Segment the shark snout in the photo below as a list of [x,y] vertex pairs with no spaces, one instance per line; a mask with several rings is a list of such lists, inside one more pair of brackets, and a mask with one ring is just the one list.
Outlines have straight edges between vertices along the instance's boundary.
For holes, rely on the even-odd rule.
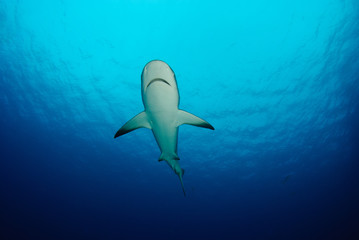
[[142,85],[143,89],[144,89],[148,88],[151,84],[157,82],[161,82],[166,84],[172,87],[176,87],[177,88],[175,77],[173,70],[164,62],[159,60],[155,60],[150,62],[144,67],[142,74]]

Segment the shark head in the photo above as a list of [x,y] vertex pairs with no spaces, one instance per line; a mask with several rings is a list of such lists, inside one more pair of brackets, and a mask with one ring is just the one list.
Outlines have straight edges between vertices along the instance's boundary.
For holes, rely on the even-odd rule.
[[174,73],[170,66],[164,62],[159,60],[153,60],[146,64],[142,72],[141,79],[141,88],[142,96],[148,91],[149,91],[155,87],[153,86],[159,86],[167,91],[171,88],[173,90],[178,93],[176,78]]

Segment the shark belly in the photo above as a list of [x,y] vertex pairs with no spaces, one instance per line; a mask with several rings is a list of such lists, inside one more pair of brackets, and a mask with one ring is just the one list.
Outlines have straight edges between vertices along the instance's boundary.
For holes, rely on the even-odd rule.
[[171,119],[162,119],[161,116],[163,116],[161,112],[160,114],[155,114],[155,117],[151,118],[151,121],[152,131],[158,145],[161,151],[162,155],[169,156],[176,156],[177,154],[178,129],[175,125],[175,120]]
[[178,158],[177,155],[178,128],[176,124],[177,124],[178,109],[178,93],[171,91],[170,87],[160,82],[152,84],[149,88],[148,91],[143,97],[144,106],[151,125],[153,134],[159,147],[161,151],[161,155],[160,160],[168,160]]

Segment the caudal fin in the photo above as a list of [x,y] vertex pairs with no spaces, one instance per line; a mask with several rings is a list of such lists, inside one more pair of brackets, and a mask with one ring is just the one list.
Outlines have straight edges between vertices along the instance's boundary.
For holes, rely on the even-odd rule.
[[183,179],[182,178],[184,173],[184,169],[180,169],[182,170],[181,175],[179,175],[179,180],[180,178],[181,185],[184,195],[185,196],[186,196],[185,187],[184,189]]

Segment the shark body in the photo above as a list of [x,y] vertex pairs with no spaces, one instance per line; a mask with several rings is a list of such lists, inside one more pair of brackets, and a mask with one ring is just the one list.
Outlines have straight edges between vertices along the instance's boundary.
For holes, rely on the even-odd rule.
[[116,138],[127,133],[139,128],[146,128],[151,129],[158,145],[161,151],[161,154],[158,161],[165,161],[179,177],[184,195],[185,191],[183,184],[183,178],[184,170],[180,167],[179,160],[177,153],[178,131],[178,127],[183,124],[188,124],[214,130],[213,126],[204,120],[190,113],[179,109],[179,94],[175,75],[171,68],[164,62],[159,60],[153,60],[146,64],[142,72],[141,79],[141,89],[142,99],[144,106],[144,111],[135,116],[123,125],[117,132],[114,137]]

